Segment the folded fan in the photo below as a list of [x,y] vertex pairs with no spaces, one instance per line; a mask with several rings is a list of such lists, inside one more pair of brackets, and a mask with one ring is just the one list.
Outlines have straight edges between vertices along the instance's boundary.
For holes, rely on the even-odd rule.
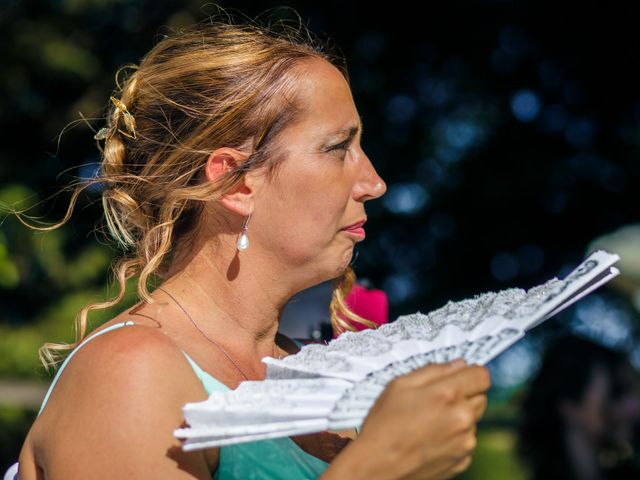
[[183,449],[187,451],[259,440],[356,427],[360,426],[377,398],[392,379],[432,363],[443,363],[462,357],[469,364],[484,365],[525,335],[527,331],[559,312],[619,274],[613,264],[620,259],[617,255],[599,251],[591,255],[563,280],[554,278],[527,291],[515,288],[482,294],[470,299],[449,303],[427,315],[420,312],[404,316],[375,330],[344,333],[326,345],[314,344],[306,345],[296,354],[280,359],[265,357],[267,372],[265,381],[243,381],[235,391],[215,392],[205,401],[186,404],[183,409],[188,428],[177,429],[173,434],[184,440]]

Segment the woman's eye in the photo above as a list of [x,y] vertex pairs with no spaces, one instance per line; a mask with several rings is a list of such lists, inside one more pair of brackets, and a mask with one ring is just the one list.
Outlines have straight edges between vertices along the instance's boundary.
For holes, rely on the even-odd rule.
[[346,151],[348,147],[348,143],[347,142],[343,142],[343,143],[336,145],[330,148],[329,151]]

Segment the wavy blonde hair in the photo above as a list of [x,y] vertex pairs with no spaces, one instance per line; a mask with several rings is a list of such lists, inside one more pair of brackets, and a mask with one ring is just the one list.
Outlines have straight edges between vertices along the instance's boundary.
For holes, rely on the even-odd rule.
[[[72,343],[45,343],[38,353],[45,368],[55,365],[86,336],[88,311],[116,306],[125,297],[127,280],[137,277],[137,295],[146,302],[152,302],[147,285],[149,280],[166,275],[178,241],[189,242],[193,237],[204,202],[214,201],[238,184],[246,172],[263,167],[273,176],[282,157],[273,139],[297,118],[300,108],[296,100],[294,67],[306,59],[321,58],[336,66],[349,82],[345,59],[300,24],[294,28],[282,22],[266,26],[255,22],[215,21],[211,19],[162,38],[136,65],[125,66],[116,73],[116,87],[107,114],[107,126],[100,133],[105,139],[100,173],[93,179],[75,185],[66,214],[59,223],[43,227],[27,226],[44,231],[58,228],[69,220],[79,195],[87,186],[100,185],[106,225],[110,234],[125,252],[113,261],[112,270],[120,290],[113,299],[84,306],[75,319],[76,342]],[[355,274],[349,266],[341,278],[336,279],[330,307],[331,324],[336,331],[354,330],[352,322],[374,327],[374,323],[351,312],[345,300],[355,280]],[[251,142],[249,159],[214,183],[200,181],[209,153],[219,146],[243,148]]]

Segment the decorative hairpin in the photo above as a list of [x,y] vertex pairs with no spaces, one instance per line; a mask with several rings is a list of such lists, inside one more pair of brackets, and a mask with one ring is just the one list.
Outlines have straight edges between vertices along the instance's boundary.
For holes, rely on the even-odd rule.
[[[132,139],[136,139],[136,122],[134,117],[128,110],[125,104],[115,97],[111,96],[110,99],[116,108],[113,119],[113,123],[111,127],[103,127],[94,135],[94,139],[99,140],[107,140],[114,134],[116,130],[127,137]],[[117,128],[118,120],[122,114],[123,121],[127,131]]]

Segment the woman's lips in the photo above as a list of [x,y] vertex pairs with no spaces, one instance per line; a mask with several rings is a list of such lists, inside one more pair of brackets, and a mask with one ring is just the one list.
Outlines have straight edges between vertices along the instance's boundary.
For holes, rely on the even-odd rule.
[[364,237],[365,239],[365,232],[364,228],[360,227],[359,228],[347,229],[344,230],[345,232],[353,234],[358,237],[363,239]]
[[350,233],[360,238],[365,238],[365,231],[363,227],[365,221],[361,221],[357,223],[343,229],[343,231]]

